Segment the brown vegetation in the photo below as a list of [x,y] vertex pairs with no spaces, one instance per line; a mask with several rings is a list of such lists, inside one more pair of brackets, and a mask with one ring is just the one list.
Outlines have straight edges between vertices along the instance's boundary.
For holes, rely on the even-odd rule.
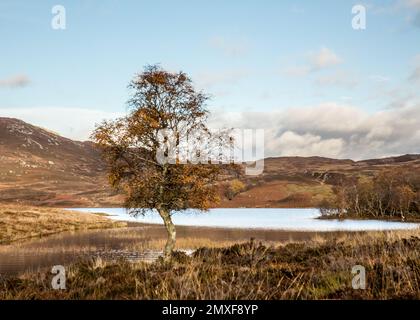
[[394,217],[398,217],[404,220],[408,217],[415,218],[420,218],[420,176],[407,171],[394,169],[382,171],[372,178],[363,177],[356,179],[351,179],[344,181],[339,185],[334,188],[335,198],[332,202],[325,202],[323,206],[323,213],[327,215],[330,214],[342,216],[369,217],[377,218]]
[[237,179],[234,179],[226,184],[225,189],[225,193],[224,193],[227,199],[231,200],[237,195],[246,189],[246,185],[241,181]]
[[47,130],[32,125],[17,119],[0,117],[0,203],[15,203],[20,204],[62,207],[77,206],[92,206],[98,203],[109,204],[116,200],[114,195],[106,183],[105,166],[100,157],[100,153],[92,142],[80,142],[67,139]]
[[[375,233],[328,238],[319,238],[309,243],[292,243],[276,247],[262,245],[252,242],[230,246],[225,248],[198,249],[191,257],[177,251],[169,264],[161,261],[153,263],[129,263],[122,260],[117,263],[106,263],[101,260],[76,264],[67,269],[66,290],[52,290],[51,285],[51,273],[28,274],[15,278],[6,278],[0,281],[0,299],[420,299],[420,293],[420,235],[418,231]],[[366,290],[357,290],[352,288],[352,268],[355,264],[366,267]]]
[[37,237],[41,237],[61,232],[68,231],[107,228],[121,227],[126,225],[126,223],[120,222],[115,222],[102,216],[91,214],[87,214],[59,209],[34,207],[11,205],[2,205],[0,208],[0,244],[9,243],[15,241]]

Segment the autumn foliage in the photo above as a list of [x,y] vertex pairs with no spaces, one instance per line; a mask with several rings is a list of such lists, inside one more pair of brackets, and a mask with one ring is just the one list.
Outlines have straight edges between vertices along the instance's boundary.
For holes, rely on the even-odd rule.
[[242,192],[246,190],[246,186],[243,182],[238,179],[235,179],[231,181],[225,186],[225,196],[230,200],[231,200],[237,195]]
[[337,214],[341,216],[374,217],[400,217],[403,221],[408,216],[420,216],[420,178],[405,170],[399,169],[385,170],[379,173],[372,178],[362,177],[354,181],[343,181],[334,188],[335,197],[334,201],[324,204],[323,213],[328,214]]
[[102,149],[109,166],[109,180],[112,186],[123,191],[126,196],[125,205],[133,215],[143,214],[151,209],[157,210],[161,216],[168,231],[168,242],[165,249],[166,258],[170,256],[175,244],[176,232],[171,217],[174,212],[186,209],[194,209],[205,210],[218,201],[217,190],[215,185],[220,169],[220,165],[208,163],[183,163],[175,156],[172,162],[162,162],[157,160],[159,152],[170,153],[165,148],[159,133],[166,130],[174,135],[176,144],[190,134],[198,132],[207,136],[211,134],[206,125],[208,111],[205,106],[208,96],[194,89],[191,79],[184,72],[174,73],[168,72],[157,66],[147,66],[143,72],[135,76],[128,87],[133,91],[129,103],[130,111],[128,115],[114,121],[104,122],[96,128],[93,137]]

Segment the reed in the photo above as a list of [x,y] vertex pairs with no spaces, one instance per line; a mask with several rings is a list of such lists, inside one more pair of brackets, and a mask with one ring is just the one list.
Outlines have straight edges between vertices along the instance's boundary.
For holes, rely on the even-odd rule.
[[[318,236],[311,241],[304,243],[289,243],[275,246],[256,243],[252,241],[221,248],[209,248],[205,247],[198,249],[190,256],[176,251],[171,262],[157,261],[153,263],[130,263],[124,260],[112,263],[100,260],[76,263],[67,269],[67,289],[61,291],[53,290],[50,285],[52,275],[48,273],[35,273],[13,278],[2,279],[0,283],[0,299],[420,299],[420,231],[377,232],[325,237]],[[352,268],[355,264],[366,267],[366,290],[356,290],[352,288]]]

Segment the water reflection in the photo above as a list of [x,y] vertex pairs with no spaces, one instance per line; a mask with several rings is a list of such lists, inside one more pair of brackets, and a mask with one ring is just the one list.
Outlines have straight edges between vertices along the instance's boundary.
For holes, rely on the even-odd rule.
[[[214,209],[205,214],[196,214],[189,212],[174,215],[174,221],[177,226],[177,237],[178,249],[184,249],[189,250],[212,243],[218,243],[223,246],[253,238],[257,240],[268,242],[307,240],[316,234],[328,231],[329,236],[345,231],[407,229],[416,228],[419,224],[393,222],[361,220],[324,220],[316,219],[319,215],[319,211],[315,209]],[[105,230],[94,230],[61,234],[20,244],[9,246],[0,246],[0,275],[20,273],[41,268],[50,268],[54,265],[67,265],[79,259],[101,258],[107,260],[113,260],[124,258],[133,261],[143,260],[152,261],[158,257],[166,239],[166,232],[161,223],[160,217],[156,214],[148,215],[136,219],[127,215],[124,209],[118,208],[109,209],[105,208],[98,209],[78,209],[84,211],[108,213],[112,219],[134,221],[129,228]]]
[[[0,247],[0,275],[9,275],[32,271],[42,268],[50,268],[54,265],[67,265],[75,261],[94,257],[106,260],[113,260],[124,258],[134,261],[142,260],[151,261],[158,257],[166,239],[166,231],[162,226],[154,225],[141,225],[135,224],[127,228],[103,230],[95,230],[64,233],[23,243]],[[292,232],[271,230],[231,229],[192,227],[177,227],[178,249],[191,250],[190,244],[206,245],[206,241],[219,243],[247,241],[251,238],[261,241],[274,242],[282,241],[305,240],[309,239],[316,233],[304,232]]]

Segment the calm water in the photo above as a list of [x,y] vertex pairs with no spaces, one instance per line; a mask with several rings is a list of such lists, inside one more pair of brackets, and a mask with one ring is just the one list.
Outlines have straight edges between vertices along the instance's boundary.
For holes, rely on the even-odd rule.
[[[174,225],[229,228],[260,229],[288,230],[305,231],[361,231],[384,230],[413,229],[419,227],[420,224],[414,223],[393,222],[373,220],[335,220],[316,219],[321,215],[318,209],[284,209],[280,208],[270,209],[253,208],[233,209],[212,209],[205,213],[190,211],[177,212],[173,217]],[[157,212],[150,212],[144,216],[134,217],[130,216],[124,208],[78,208],[73,210],[86,212],[103,213],[109,214],[111,219],[127,221],[133,221],[152,224],[162,224],[162,221]]]
[[[166,241],[167,233],[162,225],[146,225],[144,226],[133,226],[125,228],[68,232],[9,246],[0,246],[0,277],[4,275],[13,275],[29,271],[35,271],[39,269],[50,269],[55,265],[62,265],[66,266],[78,260],[99,257],[105,260],[115,260],[122,257],[127,258],[132,261],[141,260],[149,261],[156,259],[161,252],[154,250],[150,250],[148,244],[152,241],[159,240]],[[187,239],[186,243],[192,238],[209,240],[213,242],[240,241],[247,241],[251,238],[261,241],[270,241],[277,242],[303,240],[309,240],[314,234],[307,232],[298,232],[274,230],[252,229],[240,229],[197,227],[189,227],[177,226],[177,240]],[[147,248],[138,251],[133,245]],[[188,245],[182,249],[189,249]]]

